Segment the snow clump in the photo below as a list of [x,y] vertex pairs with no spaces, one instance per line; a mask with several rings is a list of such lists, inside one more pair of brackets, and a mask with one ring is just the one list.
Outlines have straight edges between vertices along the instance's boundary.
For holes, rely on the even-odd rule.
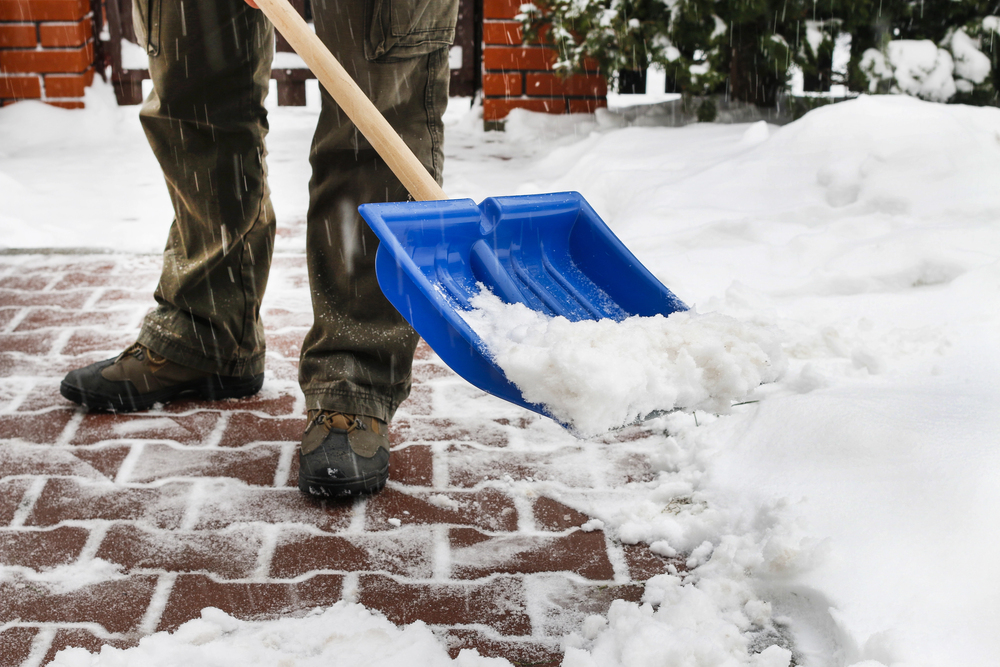
[[431,667],[510,667],[508,660],[480,656],[476,650],[463,649],[453,661],[429,628],[421,621],[399,628],[379,614],[370,612],[361,605],[341,601],[324,611],[316,610],[302,618],[284,618],[267,621],[241,621],[216,608],[204,608],[201,617],[184,623],[173,633],[161,632],[142,638],[137,646],[125,650],[105,645],[96,655],[82,648],[67,648],[58,653],[48,667],[172,667],[178,665],[198,665],[202,667],[242,667],[288,665],[311,667],[347,664],[363,667],[393,667],[409,664]]
[[608,319],[572,322],[563,317],[550,317],[519,304],[507,304],[484,288],[471,302],[475,310],[461,313],[464,319],[482,339],[492,357],[510,381],[519,387],[526,401],[545,406],[551,416],[571,427],[579,436],[593,436],[637,421],[651,414],[678,409],[728,413],[732,403],[746,398],[758,385],[778,380],[786,365],[777,330],[714,313],[675,312],[668,317],[631,317],[619,322]]
[[[894,40],[889,42],[884,53],[874,49],[867,49],[862,56],[860,67],[869,77],[869,92],[874,93],[881,87],[889,92],[906,94],[934,102],[946,102],[958,93],[971,93],[988,79],[992,66],[990,59],[982,50],[979,38],[973,38],[964,28],[952,33],[939,45],[930,40]],[[984,22],[984,30],[988,30],[988,22]]]

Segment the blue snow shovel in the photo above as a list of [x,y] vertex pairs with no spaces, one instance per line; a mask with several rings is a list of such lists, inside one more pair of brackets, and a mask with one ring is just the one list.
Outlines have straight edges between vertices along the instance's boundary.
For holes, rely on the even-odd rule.
[[471,309],[470,300],[484,286],[508,303],[521,303],[535,310],[574,321],[608,318],[618,321],[633,315],[665,315],[688,308],[647,270],[615,236],[581,195],[575,192],[487,198],[478,207],[473,200],[451,200],[287,0],[255,0],[269,18],[417,201],[362,205],[358,210],[381,240],[376,259],[377,278],[384,294],[447,365],[475,386],[515,404],[551,417],[543,406],[525,402],[520,390],[505,377],[480,339],[457,312]]
[[381,240],[376,258],[376,272],[382,292],[449,367],[475,386],[515,404],[551,417],[543,406],[526,402],[519,389],[504,376],[481,340],[457,312],[473,309],[469,302],[484,286],[507,303],[520,303],[550,316],[562,316],[572,321],[609,318],[618,321],[633,315],[665,315],[688,308],[647,270],[616,237],[579,193],[568,192],[538,195],[491,197],[478,206],[470,199],[361,205],[359,211]]

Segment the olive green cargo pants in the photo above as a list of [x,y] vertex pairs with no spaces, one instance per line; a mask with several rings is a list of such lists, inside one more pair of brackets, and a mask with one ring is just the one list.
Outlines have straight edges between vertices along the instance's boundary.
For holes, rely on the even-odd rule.
[[[267,281],[275,232],[275,216],[270,203],[265,158],[266,113],[263,104],[267,93],[273,47],[273,28],[262,13],[239,0],[135,0],[135,27],[148,52],[153,89],[140,111],[142,124],[166,178],[174,209],[154,310],[145,319],[138,341],[177,363],[226,376],[263,373],[265,344],[260,308]],[[317,408],[371,416],[388,421],[408,394],[417,335],[381,294],[373,271],[377,239],[356,212],[360,203],[406,200],[408,193],[324,90],[321,111],[310,154],[312,169],[307,227],[307,258],[315,322],[303,341],[298,377],[309,409]],[[448,100],[447,46],[453,40],[458,0],[312,0],[316,32],[440,184],[443,162],[441,118]]]

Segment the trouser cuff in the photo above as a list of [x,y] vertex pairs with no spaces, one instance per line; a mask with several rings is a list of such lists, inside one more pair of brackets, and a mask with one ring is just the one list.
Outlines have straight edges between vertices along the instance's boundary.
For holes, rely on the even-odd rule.
[[387,423],[391,421],[399,405],[409,392],[409,383],[386,388],[387,392],[382,392],[370,387],[365,387],[346,381],[339,381],[319,387],[311,387],[305,391],[306,409],[311,411],[315,409],[341,412],[346,414],[363,415],[377,418]]
[[192,347],[191,341],[165,329],[154,323],[149,322],[147,317],[136,341],[169,360],[183,366],[228,377],[245,377],[264,373],[265,351],[262,349],[250,356],[236,359],[224,358],[218,350],[206,343]]

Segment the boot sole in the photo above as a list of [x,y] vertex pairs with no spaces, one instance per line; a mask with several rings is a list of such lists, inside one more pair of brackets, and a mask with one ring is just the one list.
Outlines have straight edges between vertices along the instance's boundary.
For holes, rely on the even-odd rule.
[[372,495],[381,491],[384,487],[389,475],[387,466],[385,469],[366,476],[333,481],[329,478],[311,477],[300,473],[298,485],[300,491],[309,496],[317,498],[336,498],[363,495]]
[[211,401],[233,398],[241,398],[257,394],[263,385],[264,373],[247,378],[223,378],[219,376],[213,376],[181,385],[143,394],[124,393],[112,395],[92,392],[71,385],[63,381],[60,387],[60,392],[62,396],[91,410],[118,412],[127,412],[148,410],[158,403],[166,403],[181,397],[190,397]]

